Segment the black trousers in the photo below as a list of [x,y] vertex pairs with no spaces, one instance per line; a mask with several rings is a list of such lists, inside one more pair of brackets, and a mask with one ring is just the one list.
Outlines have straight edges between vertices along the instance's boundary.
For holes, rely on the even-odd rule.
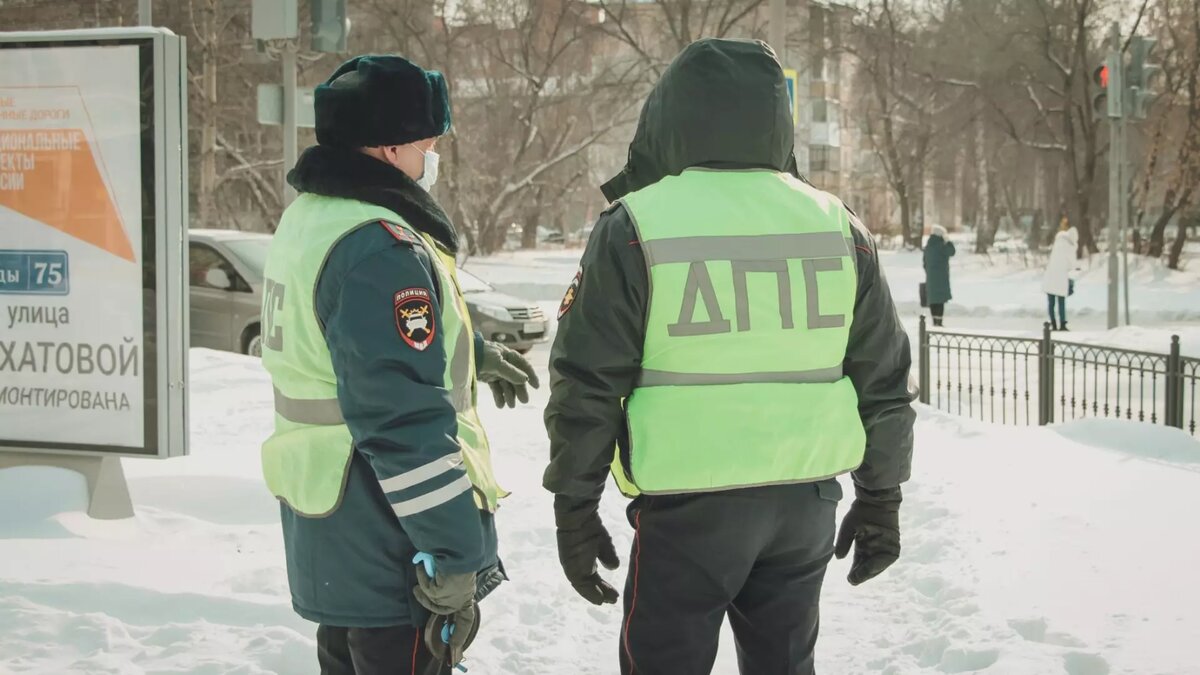
[[735,638],[740,672],[744,675],[809,675],[814,673],[814,655],[819,623],[819,598],[826,567],[833,553],[835,509],[842,490],[835,481],[816,484],[773,486],[695,495],[638,497],[628,508],[629,519],[636,531],[624,596],[625,614],[620,647],[620,664],[623,675],[704,675],[713,669],[722,621],[728,616]]
[[937,303],[929,306],[934,321],[934,325],[938,326],[942,325],[945,303]]
[[421,629],[411,626],[400,626],[381,628],[347,628],[322,625],[317,630],[318,657],[322,675],[449,675],[451,671],[449,666],[435,662],[424,643]]

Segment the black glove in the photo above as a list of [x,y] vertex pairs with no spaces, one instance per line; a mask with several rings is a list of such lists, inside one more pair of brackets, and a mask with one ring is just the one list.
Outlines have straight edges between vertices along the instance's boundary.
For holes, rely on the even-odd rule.
[[501,344],[490,341],[484,341],[483,351],[478,360],[478,376],[480,381],[488,384],[492,391],[497,407],[515,408],[518,400],[522,403],[529,403],[529,394],[526,388],[527,383],[536,389],[540,384],[536,371],[521,354]]
[[598,513],[598,501],[577,499],[557,494],[554,505],[557,530],[557,540],[560,562],[566,576],[578,594],[595,605],[615,604],[619,596],[618,592],[598,574],[597,559],[608,571],[617,569],[620,562],[611,538],[604,526]]
[[[475,600],[477,585],[475,573],[453,574],[436,573],[434,577],[430,577],[424,565],[417,565],[417,586],[413,592],[418,602],[433,614],[427,624],[425,635],[426,645],[435,656],[444,657],[450,666],[455,666],[461,661],[466,648],[474,638],[478,630],[478,615]],[[447,624],[453,625],[453,630],[447,629],[443,635],[443,627]]]
[[856,498],[842,522],[835,546],[835,554],[838,559],[846,558],[854,541],[854,557],[847,579],[851,584],[856,586],[877,576],[897,560],[901,551],[898,513],[902,498],[900,487],[882,490],[868,490],[856,487]]

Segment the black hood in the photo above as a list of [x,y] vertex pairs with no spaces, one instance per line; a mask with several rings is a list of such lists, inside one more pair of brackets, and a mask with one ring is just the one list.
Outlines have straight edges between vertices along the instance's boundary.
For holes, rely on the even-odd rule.
[[386,208],[397,213],[410,226],[431,236],[451,253],[456,254],[459,247],[458,235],[448,216],[432,196],[402,171],[386,163],[355,150],[316,145],[306,149],[287,176],[288,183],[299,192],[358,200]]
[[668,67],[645,101],[624,169],[601,188],[610,202],[695,166],[722,168],[768,168],[796,174],[793,119],[784,73],[773,50],[760,40],[704,39],[690,44]]

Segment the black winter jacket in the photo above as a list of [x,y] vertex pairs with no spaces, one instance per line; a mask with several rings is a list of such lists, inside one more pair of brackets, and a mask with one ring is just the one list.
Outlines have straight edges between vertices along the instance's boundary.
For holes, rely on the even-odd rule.
[[[544,417],[551,443],[551,457],[543,485],[552,492],[580,500],[599,500],[616,446],[628,457],[628,441],[622,400],[632,392],[639,376],[649,296],[648,274],[634,223],[619,200],[601,215],[582,258],[580,271],[563,303],[557,336],[551,352],[551,397]],[[722,169],[767,168],[795,174],[792,121],[783,74],[770,48],[761,42],[704,39],[688,47],[665,72],[644,105],[625,169],[603,188],[612,200],[695,166]],[[851,212],[858,279],[857,296],[843,368],[859,395],[859,411],[868,436],[864,462],[853,474],[856,486],[869,490],[893,490],[910,476],[916,391],[909,377],[911,358],[909,341],[897,314],[871,235]]]

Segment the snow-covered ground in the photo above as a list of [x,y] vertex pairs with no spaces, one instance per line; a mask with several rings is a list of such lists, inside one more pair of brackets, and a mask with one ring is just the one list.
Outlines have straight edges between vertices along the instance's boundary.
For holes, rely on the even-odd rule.
[[[986,426],[922,408],[917,430],[917,453],[902,515],[905,554],[884,576],[856,589],[845,583],[846,565],[835,561],[826,580],[818,670],[833,674],[982,672],[1017,675],[1187,675],[1200,673],[1199,550],[1193,519],[1200,510],[1200,443],[1173,429],[1095,419],[1047,428],[1003,428]],[[86,518],[82,478],[59,470],[32,468],[0,470],[0,673],[98,673],[315,674],[313,627],[295,616],[289,607],[276,505],[260,482],[257,450],[271,423],[271,388],[258,362],[246,357],[194,349],[191,355],[192,456],[163,462],[128,460],[124,463],[139,516],[131,521],[101,522]],[[479,641],[468,654],[472,675],[616,674],[619,608],[595,608],[575,596],[557,566],[550,496],[539,487],[548,449],[540,417],[547,393],[539,391],[531,404],[514,411],[484,410],[501,481],[513,492],[499,515],[503,552],[512,580],[487,601]],[[955,268],[956,297],[972,329],[1003,319],[1008,330],[1035,330],[1038,317],[1018,309],[1027,302],[1040,310],[1036,279],[1020,274],[980,280]],[[578,252],[550,252],[471,261],[468,268],[503,287],[554,308],[577,263]],[[1146,322],[1181,322],[1200,309],[1200,283],[1148,280],[1135,288],[1146,297]],[[915,290],[911,253],[885,254],[885,264],[899,296]],[[603,516],[626,553],[631,539],[617,492],[605,496]],[[716,674],[736,673],[731,638],[723,636]],[[1161,329],[1126,329],[1116,338],[1141,345],[1166,333]],[[548,349],[541,345],[531,356],[544,371]],[[1015,308],[1001,314],[1003,297]]]

